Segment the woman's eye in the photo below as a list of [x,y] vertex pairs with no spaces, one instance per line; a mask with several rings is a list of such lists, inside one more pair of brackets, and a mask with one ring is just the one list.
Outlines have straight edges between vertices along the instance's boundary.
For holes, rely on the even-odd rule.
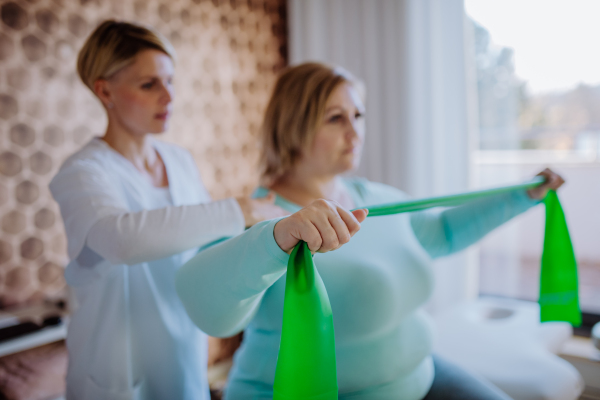
[[340,115],[335,115],[329,118],[329,122],[334,123],[336,123],[342,120],[342,116]]
[[363,117],[364,115],[362,113],[358,112],[355,114],[355,119],[358,119]]
[[144,89],[151,89],[153,87],[154,83],[153,82],[149,82],[147,83],[146,83],[141,86],[143,90]]

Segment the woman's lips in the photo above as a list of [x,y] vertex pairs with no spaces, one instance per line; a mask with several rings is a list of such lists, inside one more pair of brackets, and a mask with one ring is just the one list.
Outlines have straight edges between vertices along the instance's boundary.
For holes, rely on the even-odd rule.
[[155,114],[155,118],[163,121],[168,119],[169,115],[169,112],[165,112],[163,113],[159,113]]

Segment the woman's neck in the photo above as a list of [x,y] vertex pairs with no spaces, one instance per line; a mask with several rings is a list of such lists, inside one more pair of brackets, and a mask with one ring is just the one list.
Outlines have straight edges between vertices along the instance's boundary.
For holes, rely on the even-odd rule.
[[162,187],[168,185],[168,181],[164,164],[158,153],[151,144],[146,134],[137,136],[130,133],[121,128],[116,127],[109,122],[106,132],[102,139],[111,147],[132,163],[137,170],[148,178],[154,186]]
[[298,205],[303,207],[318,199],[324,199],[336,201],[343,207],[349,209],[354,207],[353,201],[341,179],[337,176],[309,176],[289,173],[279,179],[268,188],[288,200]]
[[145,161],[155,156],[152,147],[147,139],[147,135],[135,135],[129,132],[125,129],[109,120],[106,132],[102,139],[114,149],[134,164],[138,168],[144,168]]

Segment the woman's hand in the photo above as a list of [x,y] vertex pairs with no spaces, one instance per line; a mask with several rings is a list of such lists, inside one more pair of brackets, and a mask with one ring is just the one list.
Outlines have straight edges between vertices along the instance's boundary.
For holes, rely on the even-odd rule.
[[366,218],[368,211],[361,209],[351,212],[344,209],[336,202],[321,199],[313,202],[308,206],[286,218],[279,221],[274,228],[274,238],[281,249],[289,254],[300,240],[305,241],[312,252],[325,252],[337,249],[349,241],[354,234],[359,231],[361,222]]
[[543,176],[546,181],[538,187],[531,189],[527,191],[528,196],[532,199],[540,200],[544,198],[549,190],[556,190],[565,183],[564,179],[559,175],[547,168],[538,174],[538,176]]
[[280,207],[275,205],[275,193],[269,193],[266,197],[257,199],[244,197],[240,198],[236,198],[244,216],[246,227],[250,227],[257,223],[265,220],[277,218],[289,215],[290,213]]

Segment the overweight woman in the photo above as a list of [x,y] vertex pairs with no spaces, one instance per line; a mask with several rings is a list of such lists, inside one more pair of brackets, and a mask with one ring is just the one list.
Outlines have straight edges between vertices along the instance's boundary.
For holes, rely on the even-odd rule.
[[274,200],[227,199],[213,202],[201,181],[192,156],[182,148],[156,140],[153,136],[166,130],[172,113],[174,62],[172,46],[154,30],[129,23],[106,21],[93,32],[79,53],[77,68],[82,80],[100,101],[106,112],[108,124],[103,136],[94,138],[66,160],[50,184],[51,193],[59,204],[67,233],[69,262],[64,275],[76,298],[77,305],[69,325],[67,339],[69,358],[67,378],[67,400],[89,400],[172,399],[209,400],[209,392],[206,376],[207,338],[189,319],[175,292],[175,272],[202,247],[221,238],[240,234],[245,228],[261,220],[285,215],[283,210],[272,204]]
[[226,394],[228,400],[271,399],[282,323],[286,268],[290,250],[302,239],[315,254],[315,263],[327,289],[333,313],[340,399],[383,400],[452,399],[507,399],[498,389],[431,354],[433,329],[430,320],[421,308],[430,296],[433,286],[431,259],[457,252],[475,242],[496,227],[537,204],[549,188],[557,189],[563,182],[559,176],[546,169],[543,173],[548,183],[528,192],[517,191],[488,198],[451,209],[403,214],[364,220],[366,212],[361,209],[351,214],[344,210],[406,200],[408,196],[396,188],[362,179],[345,178],[341,175],[357,168],[364,141],[364,108],[354,79],[346,73],[321,64],[309,63],[290,68],[279,77],[262,125],[263,142],[264,184],[256,193],[259,198],[271,190],[277,194],[276,203],[293,214],[286,218],[262,222],[240,235],[202,251],[179,270],[176,282],[178,292],[190,316],[199,327],[211,335],[229,336],[245,329],[244,342],[235,355]]

